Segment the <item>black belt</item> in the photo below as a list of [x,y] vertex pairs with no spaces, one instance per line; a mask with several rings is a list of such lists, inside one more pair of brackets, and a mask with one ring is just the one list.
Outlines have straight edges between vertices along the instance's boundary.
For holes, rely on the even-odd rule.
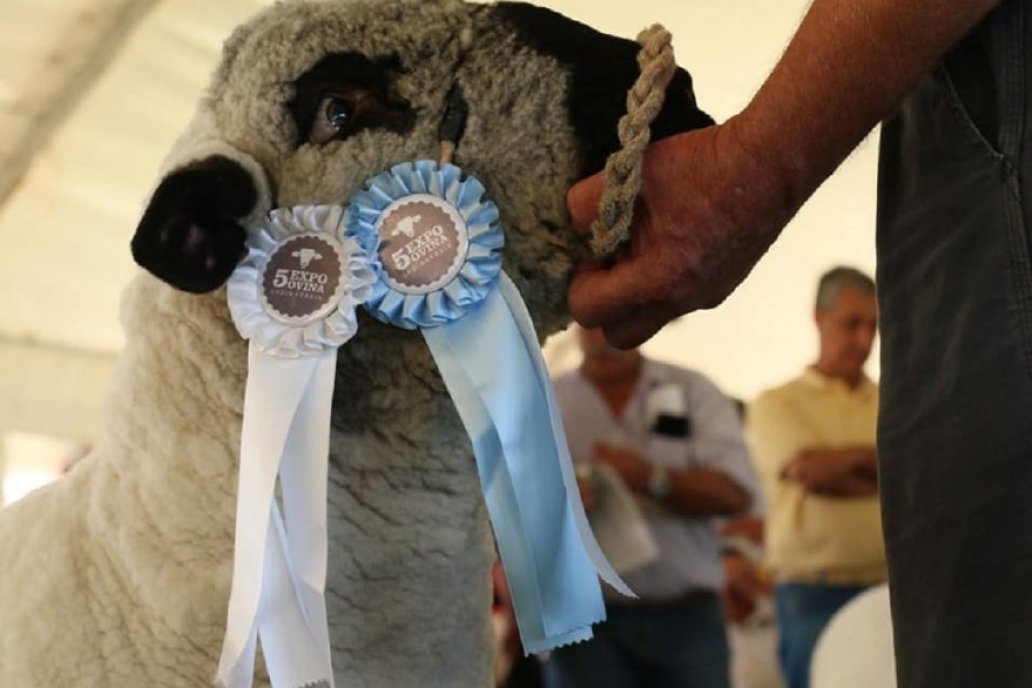
[[709,589],[693,589],[679,595],[666,598],[630,600],[623,599],[618,602],[608,602],[609,607],[632,610],[637,609],[645,610],[652,609],[667,609],[681,607],[689,607],[720,600],[717,591]]

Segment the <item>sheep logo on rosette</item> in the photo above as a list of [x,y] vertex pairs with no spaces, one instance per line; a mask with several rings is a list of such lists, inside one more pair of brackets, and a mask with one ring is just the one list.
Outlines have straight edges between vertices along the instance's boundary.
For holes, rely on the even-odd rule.
[[402,234],[409,238],[414,238],[417,224],[422,219],[422,215],[410,215],[403,218],[395,224],[394,228],[389,232],[392,238]]
[[317,260],[322,259],[322,255],[312,248],[305,248],[294,251],[291,255],[299,259],[300,267],[306,270],[313,260]]

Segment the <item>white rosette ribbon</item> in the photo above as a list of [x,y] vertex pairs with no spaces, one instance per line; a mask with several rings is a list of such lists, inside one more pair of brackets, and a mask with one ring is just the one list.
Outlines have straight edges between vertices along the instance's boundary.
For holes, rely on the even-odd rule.
[[[371,248],[343,229],[341,206],[325,205],[274,209],[261,226],[250,230],[248,252],[228,282],[228,299],[232,318],[242,336],[249,340],[249,362],[241,440],[233,578],[228,610],[226,632],[216,680],[228,688],[251,688],[259,639],[273,688],[330,688],[334,686],[324,597],[327,566],[327,488],[330,416],[337,351],[357,330],[355,308],[370,297],[377,275],[371,264]],[[282,512],[274,497],[278,473],[282,498]]]

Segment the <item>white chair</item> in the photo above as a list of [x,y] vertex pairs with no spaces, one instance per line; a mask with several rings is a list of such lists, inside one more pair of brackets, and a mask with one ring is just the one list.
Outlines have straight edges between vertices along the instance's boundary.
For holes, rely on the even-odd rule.
[[888,586],[882,585],[861,593],[834,616],[822,634],[815,649],[811,665],[811,688],[896,688],[895,666]]

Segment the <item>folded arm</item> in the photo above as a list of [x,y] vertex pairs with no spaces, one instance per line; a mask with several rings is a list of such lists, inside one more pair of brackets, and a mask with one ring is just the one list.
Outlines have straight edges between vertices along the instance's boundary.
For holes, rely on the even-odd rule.
[[[744,512],[749,506],[751,501],[748,492],[724,472],[714,468],[667,468],[669,492],[663,499],[664,504],[684,515],[696,517],[718,515],[734,515]],[[649,494],[649,485],[657,466],[635,452],[622,448],[601,444],[596,447],[594,460],[611,465],[618,473],[632,492],[644,495]]]
[[799,452],[785,467],[780,477],[784,480],[797,483],[810,493],[830,497],[847,497],[868,496],[876,494],[878,489],[877,474],[877,455],[873,447],[850,447],[833,449],[823,448],[813,448]]

